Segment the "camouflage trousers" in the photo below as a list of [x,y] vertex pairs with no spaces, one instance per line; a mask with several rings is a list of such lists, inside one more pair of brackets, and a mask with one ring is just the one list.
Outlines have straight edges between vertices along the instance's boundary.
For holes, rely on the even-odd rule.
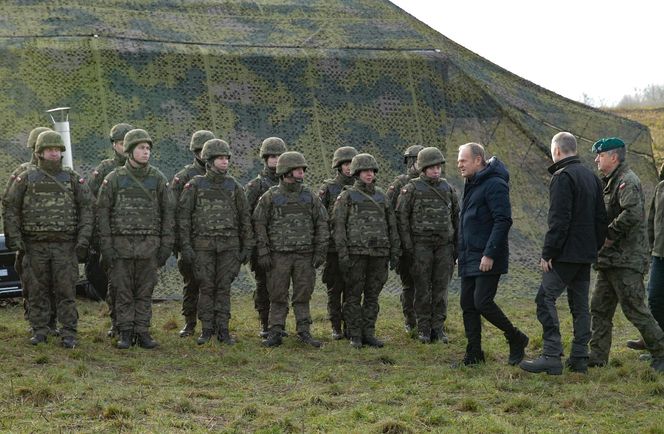
[[75,300],[75,287],[78,276],[78,265],[73,242],[27,242],[26,251],[22,261],[22,276],[28,284],[29,320],[34,334],[47,335],[52,312],[57,307],[57,315],[60,326],[60,335],[63,337],[76,336],[78,316]]
[[271,256],[271,267],[267,274],[267,285],[270,300],[269,321],[270,329],[276,328],[284,330],[288,309],[290,284],[292,279],[292,305],[295,316],[297,332],[309,332],[312,321],[310,313],[310,300],[315,286],[315,269],[312,264],[312,253],[274,252]]
[[252,254],[250,265],[252,272],[253,270],[256,286],[253,294],[254,306],[259,315],[261,322],[267,324],[270,308],[270,299],[267,284],[267,273],[258,266],[256,256]]
[[194,274],[199,286],[198,305],[198,314],[203,329],[216,330],[228,329],[228,324],[231,314],[231,285],[237,276],[241,265],[238,259],[238,249],[219,252],[211,251],[196,251],[196,262],[194,266]]
[[127,259],[123,258],[115,260],[109,273],[111,285],[115,288],[115,306],[117,326],[119,331],[132,331],[136,333],[142,333],[147,332],[150,326],[152,314],[152,294],[157,282],[157,261],[156,256],[148,259]]
[[417,321],[414,308],[415,298],[415,293],[413,279],[410,271],[412,264],[412,257],[409,255],[403,255],[400,259],[399,268],[396,270],[400,278],[402,289],[400,296],[400,300],[405,323],[412,328],[415,328]]
[[590,359],[594,362],[608,362],[609,355],[612,339],[612,322],[617,304],[619,303],[625,316],[639,331],[648,349],[654,357],[664,357],[664,333],[655,320],[645,302],[645,290],[643,282],[643,274],[626,268],[614,268],[612,269],[600,269],[597,273],[597,279],[590,303],[592,336],[590,342]]
[[[21,282],[21,286],[23,299],[24,319],[29,322],[29,287],[30,283],[28,278],[29,277],[23,274],[23,268],[22,264],[24,255],[24,251],[17,251],[15,259],[14,268]],[[55,298],[55,294],[53,290],[49,291],[51,310],[51,316],[49,322],[49,327],[52,329],[56,328],[57,316],[57,308]]]
[[344,315],[349,336],[359,338],[369,336],[374,336],[376,323],[379,311],[379,305],[378,301],[380,293],[388,277],[388,257],[374,257],[366,255],[351,255],[350,260],[352,265],[346,276],[346,294],[343,306]]
[[448,294],[448,287],[454,269],[453,244],[439,245],[415,244],[413,252],[413,261],[410,270],[414,285],[414,308],[417,321],[417,328],[419,332],[429,333],[433,329],[442,329],[447,316]]
[[322,276],[322,280],[327,289],[327,308],[330,321],[333,329],[337,331],[341,331],[343,318],[342,309],[342,305],[345,295],[345,283],[342,272],[340,271],[338,263],[338,254],[335,252],[329,252],[326,261]]
[[183,279],[183,295],[182,308],[181,312],[187,323],[195,323],[197,315],[197,308],[199,301],[199,283],[194,276],[194,272],[192,264],[186,263],[180,255],[177,261],[177,267]]

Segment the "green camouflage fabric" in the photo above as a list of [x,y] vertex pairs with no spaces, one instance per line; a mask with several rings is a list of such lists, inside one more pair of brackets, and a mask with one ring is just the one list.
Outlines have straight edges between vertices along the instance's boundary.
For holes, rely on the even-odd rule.
[[210,250],[197,250],[193,267],[194,273],[199,286],[199,291],[197,311],[203,330],[228,330],[231,313],[231,285],[239,272],[241,263],[238,257],[238,249],[218,251]]
[[250,209],[255,209],[259,198],[272,187],[279,183],[279,179],[276,174],[276,169],[265,166],[261,172],[253,179],[246,184],[245,189]]
[[597,265],[597,269],[622,268],[628,268],[644,274],[649,260],[644,193],[639,179],[626,163],[621,163],[608,177],[602,178],[605,184],[604,197],[609,222],[607,238],[614,243],[609,247],[604,247],[600,250]]
[[352,265],[347,272],[346,283],[347,287],[343,307],[344,318],[349,336],[357,338],[375,337],[375,326],[379,311],[379,296],[387,279],[388,273],[388,257],[384,256],[355,255],[351,254],[350,259]]
[[660,181],[657,185],[654,193],[648,216],[648,239],[651,250],[651,256],[664,257],[664,181]]
[[418,177],[421,173],[413,166],[407,169],[407,173],[398,175],[387,188],[387,194],[391,204],[394,209],[396,210],[397,201],[402,189],[410,180]]
[[[338,196],[345,187],[354,185],[355,178],[351,176],[346,176],[339,170],[335,178],[326,179],[320,187],[318,191],[318,195],[322,203],[326,209],[330,217],[329,221],[330,231],[332,231],[333,227],[332,210]],[[336,248],[334,246],[334,241],[331,235],[331,237],[328,245],[328,252],[336,252]]]
[[[310,300],[314,290],[316,273],[312,263],[314,256],[310,253],[288,252],[274,252],[270,255],[272,264],[266,275],[270,302],[268,326],[271,332],[284,330],[286,319],[288,314],[289,298],[293,307],[296,323],[296,329],[297,333],[309,332],[312,321],[310,310]],[[289,290],[292,280],[292,297],[289,297]]]
[[106,176],[118,167],[124,166],[127,159],[126,155],[118,153],[114,151],[114,157],[108,159],[102,160],[98,166],[92,171],[89,182],[90,188],[95,197],[97,197],[103,181]]
[[358,179],[352,187],[345,189],[337,198],[333,212],[334,229],[333,234],[339,258],[347,258],[351,255],[359,255],[393,257],[397,257],[401,255],[400,242],[395,214],[383,190],[372,184],[368,186]]

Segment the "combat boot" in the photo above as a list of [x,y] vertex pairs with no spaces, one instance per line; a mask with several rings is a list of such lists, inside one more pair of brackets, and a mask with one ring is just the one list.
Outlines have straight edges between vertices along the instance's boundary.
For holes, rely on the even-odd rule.
[[30,343],[33,345],[37,345],[41,343],[46,343],[47,341],[47,337],[46,335],[38,334],[34,334],[30,339]]
[[268,322],[269,312],[260,312],[259,315],[260,316],[261,330],[259,333],[259,336],[264,339],[268,337],[269,333],[269,327]]
[[194,318],[186,318],[186,322],[183,328],[180,330],[179,335],[182,338],[193,336],[195,332],[196,324],[196,319]]
[[512,366],[516,366],[522,361],[525,356],[525,350],[529,342],[529,338],[526,334],[516,328],[513,333],[509,335],[505,334],[509,344],[509,351],[508,364]]
[[322,346],[321,342],[313,338],[309,331],[305,331],[303,332],[298,332],[297,336],[300,341],[305,344],[318,348]]
[[67,349],[72,349],[76,347],[77,343],[76,339],[72,336],[67,336],[62,339],[61,343],[62,347],[66,348]]
[[344,335],[342,331],[341,323],[336,321],[332,323],[332,336],[333,340],[340,340],[344,339]]
[[448,344],[449,343],[449,339],[444,330],[441,326],[440,328],[436,328],[432,330],[431,335],[431,342],[439,342],[444,344]]
[[626,346],[631,349],[636,350],[646,350],[647,348],[645,343],[643,339],[641,338],[642,339],[633,340],[629,340],[626,342]]
[[462,363],[466,366],[474,366],[485,362],[485,357],[483,351],[475,351],[473,352],[466,352],[463,359]]
[[120,331],[120,338],[115,346],[119,349],[129,349],[132,344],[133,340],[133,335],[131,331]]
[[110,338],[116,337],[117,332],[115,327],[113,324],[110,329],[107,332],[107,336]]
[[549,375],[562,375],[563,367],[560,357],[542,355],[538,358],[534,360],[523,360],[519,363],[519,367],[527,372],[536,373],[546,372]]
[[146,349],[153,349],[159,346],[158,342],[154,340],[147,330],[146,332],[138,333],[136,335],[136,344],[140,347]]
[[351,337],[350,339],[350,343],[351,347],[357,349],[361,349],[363,345],[362,340],[360,337]]
[[230,345],[234,345],[236,342],[234,338],[230,335],[228,328],[221,328],[218,330],[217,337],[218,341],[225,344]]
[[278,327],[273,327],[269,332],[267,338],[262,341],[262,345],[266,347],[274,347],[282,345],[282,338],[281,329]]
[[368,335],[363,338],[362,343],[368,346],[377,348],[381,348],[384,346],[384,342],[378,339],[373,335]]
[[426,344],[430,344],[431,342],[431,336],[430,331],[420,331],[418,335],[418,339],[421,343]]
[[588,357],[570,357],[565,361],[565,365],[568,370],[572,372],[583,373],[583,374],[587,373],[588,369]]
[[652,369],[659,373],[664,373],[664,357],[654,357],[652,358],[651,367]]
[[201,334],[197,339],[197,343],[198,345],[202,345],[208,343],[211,339],[214,331],[211,329],[203,329]]
[[589,356],[588,362],[588,366],[589,368],[600,367],[605,367],[607,364],[607,360],[604,360],[600,359],[595,355],[591,352]]

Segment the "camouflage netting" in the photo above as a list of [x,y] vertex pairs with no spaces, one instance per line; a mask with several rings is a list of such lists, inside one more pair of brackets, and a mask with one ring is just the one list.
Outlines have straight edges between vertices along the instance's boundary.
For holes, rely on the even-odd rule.
[[[192,158],[186,148],[193,130],[210,129],[230,143],[233,151],[232,174],[245,183],[262,167],[257,148],[264,137],[283,136],[290,149],[303,152],[309,160],[308,183],[316,187],[329,173],[334,148],[347,144],[377,157],[380,165],[379,182],[385,186],[402,168],[401,153],[411,144],[440,147],[446,155],[448,177],[461,191],[462,183],[455,168],[457,146],[473,140],[485,144],[490,154],[498,155],[511,169],[513,214],[511,272],[504,287],[533,292],[539,279],[536,269],[546,217],[550,137],[562,129],[580,136],[581,156],[591,164],[590,144],[601,136],[620,136],[630,145],[629,161],[651,194],[656,178],[649,131],[644,126],[566,99],[522,79],[472,53],[383,0],[271,0],[251,1],[109,0],[104,2],[31,0],[2,3],[0,21],[0,177],[6,178],[15,166],[29,158],[25,145],[28,133],[34,126],[49,126],[45,110],[61,106],[72,106],[70,118],[75,168],[86,175],[111,152],[107,136],[111,126],[121,121],[148,130],[155,142],[154,162],[169,178]],[[163,296],[179,295],[180,286],[172,266],[162,276],[158,292]],[[251,276],[243,272],[235,287],[243,291],[251,286]],[[398,282],[392,275],[386,290],[398,291]]]

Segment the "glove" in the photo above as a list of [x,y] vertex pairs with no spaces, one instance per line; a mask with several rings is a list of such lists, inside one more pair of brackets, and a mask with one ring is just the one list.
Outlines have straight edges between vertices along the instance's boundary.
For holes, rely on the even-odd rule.
[[400,259],[398,255],[394,254],[393,253],[390,257],[389,262],[389,266],[390,270],[394,270],[399,268],[400,263]]
[[193,264],[195,261],[196,255],[194,250],[190,247],[183,247],[181,252],[181,256],[183,261],[188,264]]
[[89,250],[88,246],[83,244],[84,243],[77,243],[75,247],[75,251],[77,259],[79,263],[85,263],[87,259]]
[[267,271],[270,270],[272,264],[271,263],[271,259],[270,254],[264,254],[266,255],[259,256],[257,260],[259,266],[263,271]]
[[117,259],[117,254],[114,249],[110,248],[108,249],[102,249],[102,256],[101,260],[103,265],[105,269],[111,269],[114,263]]
[[171,255],[171,249],[168,249],[164,247],[161,247],[158,249],[157,256],[158,267],[163,267],[168,259]]
[[340,256],[338,260],[339,268],[344,274],[348,273],[350,270],[351,266],[351,262],[349,257],[347,256]]
[[325,255],[318,254],[314,254],[313,256],[312,263],[313,267],[316,269],[318,268],[325,263],[326,260]]

